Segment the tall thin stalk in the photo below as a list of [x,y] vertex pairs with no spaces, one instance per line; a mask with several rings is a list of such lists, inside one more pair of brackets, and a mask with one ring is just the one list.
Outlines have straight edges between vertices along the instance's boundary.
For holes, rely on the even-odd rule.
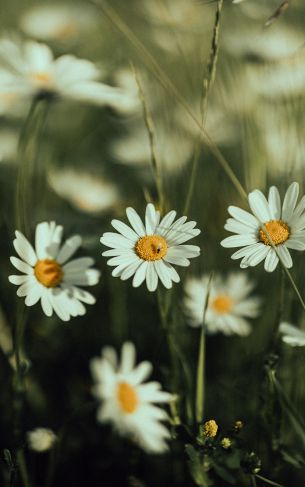
[[[46,117],[48,107],[48,103],[43,100],[34,99],[32,103],[27,117],[20,135],[18,151],[18,161],[19,165],[17,177],[15,201],[15,222],[16,228],[24,233],[28,238],[30,235],[31,227],[30,223],[35,207],[35,197],[39,194],[38,190],[35,186],[35,177],[37,169],[38,153],[38,149],[41,135]],[[30,483],[22,445],[23,441],[22,434],[22,418],[24,405],[25,383],[25,377],[27,370],[27,363],[22,359],[23,341],[26,323],[26,309],[23,304],[17,301],[15,326],[13,332],[13,348],[16,365],[13,381],[14,400],[13,405],[13,429],[16,447],[16,462],[19,474],[23,487],[29,487]]]
[[[219,36],[221,13],[223,5],[223,0],[218,0],[212,38],[209,58],[207,66],[204,70],[203,77],[200,105],[201,123],[204,127],[207,112],[208,102],[208,96],[215,79],[217,62],[219,49]],[[202,136],[202,132],[200,132],[196,146],[192,164],[191,173],[183,213],[187,215],[193,193],[201,150],[201,146],[203,138]]]

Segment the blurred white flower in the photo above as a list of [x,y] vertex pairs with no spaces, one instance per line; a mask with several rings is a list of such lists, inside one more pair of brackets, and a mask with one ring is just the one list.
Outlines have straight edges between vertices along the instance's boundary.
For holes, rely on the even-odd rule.
[[127,342],[122,345],[121,360],[119,364],[115,350],[110,347],[103,348],[101,358],[95,358],[91,360],[91,371],[96,384],[92,392],[101,403],[98,409],[97,418],[99,422],[111,422],[115,428],[120,434],[130,436],[141,448],[150,453],[162,453],[167,450],[166,440],[170,438],[169,430],[161,423],[169,418],[166,412],[153,403],[167,403],[174,399],[170,393],[162,391],[161,386],[158,382],[143,383],[152,372],[152,364],[146,361],[136,365],[136,351],[133,343]]
[[30,449],[39,452],[44,452],[50,450],[54,445],[57,439],[57,437],[54,432],[50,429],[46,428],[37,428],[33,430],[28,432],[27,433],[27,441]]
[[[192,139],[184,130],[170,130],[164,127],[162,122],[155,127],[155,149],[161,168],[169,173],[177,173],[190,161],[194,148],[194,143]],[[133,166],[145,166],[149,168],[151,163],[151,150],[146,127],[142,124],[129,124],[129,132],[113,142],[111,146],[111,154],[121,163]]]
[[279,24],[275,24],[271,29],[266,29],[262,30],[261,26],[256,29],[250,27],[235,29],[227,29],[224,34],[225,40],[224,46],[234,57],[239,56],[258,60],[271,61],[280,60],[295,53],[303,43],[303,34],[295,29],[290,29]]
[[96,22],[96,17],[91,9],[84,5],[73,2],[73,4],[61,4],[51,3],[44,5],[36,5],[27,10],[22,16],[20,20],[20,25],[22,29],[28,36],[47,41],[67,41],[72,40],[83,35],[87,32],[92,29]]
[[89,102],[100,105],[120,106],[121,102],[126,104],[126,94],[118,88],[112,87],[97,81],[100,75],[99,71],[93,63],[87,60],[80,59],[72,55],[64,55],[55,59],[51,50],[47,45],[30,41],[20,44],[3,38],[0,42],[0,95],[10,93],[26,97],[43,95],[56,95],[62,97]]
[[160,220],[160,212],[156,211],[153,204],[147,204],[145,218],[145,226],[135,209],[130,207],[125,210],[131,227],[118,220],[112,220],[111,224],[120,233],[105,232],[100,240],[101,244],[112,248],[101,255],[111,257],[106,263],[111,266],[116,266],[111,275],[126,280],[133,276],[133,288],[141,285],[145,279],[148,290],[153,292],[158,288],[158,278],[167,289],[172,288],[172,282],[180,282],[180,277],[172,265],[190,266],[190,259],[200,255],[200,247],[192,245],[182,245],[183,243],[200,234],[200,230],[195,228],[197,222],[191,221],[186,223],[187,217],[183,216],[174,222],[176,211],[170,211]]
[[260,190],[253,190],[248,196],[249,204],[253,214],[234,206],[229,206],[228,211],[233,218],[229,218],[226,223],[225,229],[236,234],[225,239],[220,243],[224,248],[243,247],[232,255],[232,259],[242,258],[240,267],[244,268],[257,265],[265,259],[264,267],[266,271],[271,272],[275,270],[279,261],[278,255],[270,244],[266,229],[283,263],[287,268],[291,268],[293,264],[289,249],[305,251],[305,195],[296,207],[299,191],[299,184],[295,182],[289,186],[286,192],[282,206],[280,196],[277,188],[273,186],[269,189],[268,201]]
[[121,68],[115,73],[114,78],[115,85],[122,89],[122,91],[126,94],[125,103],[122,101],[119,107],[117,108],[120,113],[127,114],[131,114],[135,112],[139,112],[142,107],[139,97],[138,88],[134,75],[131,69],[125,68]]
[[49,175],[49,183],[53,190],[61,197],[69,201],[75,207],[79,210],[86,213],[95,213],[106,212],[117,206],[120,200],[119,193],[116,186],[108,181],[104,180],[100,176],[96,177],[87,173],[70,168],[70,169],[53,170]]
[[[253,284],[244,273],[238,272],[228,274],[227,279],[219,275],[214,275],[211,285],[209,299],[205,317],[205,324],[206,328],[209,333],[223,333],[226,335],[236,334],[242,336],[248,335],[251,331],[251,327],[247,319],[258,317],[260,310],[260,299],[249,295],[253,288]],[[201,278],[190,278],[186,281],[185,288],[186,296],[184,302],[190,326],[199,326],[203,324],[203,317],[205,302],[207,297],[209,276],[204,274]]]
[[82,303],[95,304],[95,296],[77,286],[91,286],[97,284],[101,272],[90,267],[94,264],[94,260],[86,256],[68,261],[80,246],[83,241],[78,234],[70,238],[61,246],[63,227],[57,225],[53,222],[42,222],[36,226],[35,245],[35,250],[21,232],[15,231],[16,237],[13,243],[16,251],[21,259],[14,257],[10,258],[12,264],[23,274],[9,276],[9,281],[18,286],[17,295],[25,298],[26,306],[32,306],[41,300],[42,309],[46,316],[51,316],[55,312],[62,321],[69,321],[73,317],[86,314],[86,309]]
[[279,327],[279,331],[282,336],[282,340],[287,344],[293,347],[301,347],[305,346],[305,331],[297,328],[289,323],[285,322],[282,322]]

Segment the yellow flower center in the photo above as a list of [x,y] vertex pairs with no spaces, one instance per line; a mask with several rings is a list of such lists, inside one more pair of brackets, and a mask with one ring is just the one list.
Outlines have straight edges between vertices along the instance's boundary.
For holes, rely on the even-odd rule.
[[[290,230],[287,224],[281,220],[271,220],[264,224],[264,225],[274,245],[278,245],[283,243],[289,238],[290,234]],[[262,227],[259,231],[259,237],[261,241],[266,245],[270,246],[269,237]]]
[[40,72],[35,72],[30,75],[33,81],[38,84],[42,86],[46,86],[50,85],[51,81],[51,75],[48,73],[42,71]]
[[137,394],[134,388],[127,383],[122,382],[118,384],[117,391],[117,397],[119,404],[120,408],[126,413],[133,413],[137,408],[139,403]]
[[60,265],[54,260],[48,259],[43,260],[38,260],[34,268],[34,272],[35,276],[40,283],[46,287],[51,288],[58,286],[62,280],[64,274],[62,269]]
[[218,427],[218,426],[215,420],[210,420],[206,422],[205,422],[203,426],[202,425],[201,430],[204,435],[204,436],[212,438],[216,436],[217,435]]
[[232,308],[234,303],[232,299],[229,296],[225,295],[218,295],[217,297],[212,300],[210,305],[216,313],[221,314],[229,313],[230,312]]
[[57,29],[54,34],[58,39],[68,39],[71,37],[75,36],[77,32],[77,26],[75,23],[71,22],[69,22]]
[[135,246],[135,250],[137,254],[141,259],[149,261],[153,261],[162,259],[166,255],[168,248],[167,242],[163,237],[156,235],[152,235],[146,236],[140,238],[137,242]]

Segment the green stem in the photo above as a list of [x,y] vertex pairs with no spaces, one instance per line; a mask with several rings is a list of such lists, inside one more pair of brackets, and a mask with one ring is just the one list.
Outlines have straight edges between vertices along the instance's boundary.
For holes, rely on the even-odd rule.
[[[162,298],[161,292],[158,288],[157,292],[157,296],[159,312],[161,320],[161,324],[167,339],[170,353],[171,357],[172,369],[173,373],[177,373],[176,360],[180,362],[182,370],[184,374],[187,387],[191,383],[191,379],[186,360],[175,338],[173,331],[169,328],[168,323],[169,308],[167,307]],[[186,393],[186,411],[188,420],[191,424],[193,421],[193,412],[192,405],[190,399],[190,395]],[[173,381],[174,389],[176,386],[176,380]]]
[[15,213],[15,218],[16,228],[24,233],[28,239],[30,236],[30,219],[33,213],[36,203],[34,199],[37,195],[37,191],[34,191],[35,183],[34,179],[41,171],[42,165],[38,165],[37,160],[39,143],[46,119],[47,112],[50,104],[44,100],[34,99],[32,103],[27,117],[20,135],[18,149],[18,170],[16,188]]
[[[204,125],[207,111],[208,97],[210,90],[215,78],[218,54],[219,50],[219,34],[221,13],[223,5],[223,0],[218,0],[216,12],[209,59],[206,71],[204,74],[202,84],[202,89],[200,106],[201,116],[201,124]],[[183,213],[187,215],[190,205],[192,196],[194,189],[196,177],[200,155],[202,139],[202,133],[200,132],[196,147],[191,170],[191,174]]]
[[202,325],[200,334],[200,338],[198,358],[197,372],[196,391],[196,400],[195,404],[196,410],[196,421],[199,423],[203,421],[204,415],[205,389],[205,326],[205,322],[206,316],[212,284],[213,276],[213,272],[211,272],[209,278],[207,286],[207,291],[203,307],[203,314]]
[[261,475],[257,474],[256,473],[255,477],[261,480],[266,483],[275,487],[284,487],[283,484],[280,484],[269,479]]
[[145,124],[148,136],[150,148],[151,158],[151,164],[156,185],[158,195],[159,205],[161,213],[164,211],[164,199],[163,182],[161,174],[160,162],[158,158],[155,143],[155,130],[153,120],[150,112],[146,103],[144,92],[141,83],[140,78],[134,65],[132,63],[132,68],[137,85],[138,89],[139,98],[142,105],[143,117]]
[[197,371],[196,397],[196,421],[199,423],[203,421],[204,415],[204,410],[205,388],[205,333],[204,326],[201,327],[200,338],[199,353]]

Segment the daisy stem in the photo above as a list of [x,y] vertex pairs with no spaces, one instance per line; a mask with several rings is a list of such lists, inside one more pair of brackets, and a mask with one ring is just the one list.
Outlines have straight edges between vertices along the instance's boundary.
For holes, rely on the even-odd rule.
[[164,198],[163,183],[160,168],[160,162],[157,155],[155,144],[155,130],[153,120],[150,112],[147,105],[143,89],[141,83],[139,75],[132,62],[131,65],[136,83],[137,83],[139,98],[142,106],[143,116],[148,136],[150,148],[151,160],[151,164],[157,189],[159,204],[161,212],[165,211],[164,210]]
[[105,14],[113,24],[128,40],[140,54],[144,63],[163,87],[185,110],[201,132],[205,142],[216,159],[242,198],[247,199],[247,194],[245,190],[226,159],[215,143],[208,134],[201,122],[193,112],[187,101],[181,94],[174,84],[166,74],[152,54],[148,50],[129,27],[109,4],[104,0],[91,0],[92,2],[103,10]]
[[203,316],[202,325],[200,333],[200,337],[198,359],[197,369],[196,392],[196,400],[195,404],[196,410],[196,421],[199,423],[203,421],[204,415],[205,389],[205,330],[204,328],[205,324],[205,320],[209,299],[213,277],[213,271],[209,277],[207,288],[207,292],[203,308]]
[[[200,104],[201,120],[201,124],[204,125],[208,106],[208,96],[215,79],[217,62],[219,47],[219,36],[221,13],[223,5],[223,0],[218,0],[216,12],[212,39],[210,53],[207,67],[203,71],[203,76],[201,98]],[[185,202],[183,214],[187,214],[190,206],[192,196],[194,189],[201,149],[202,139],[202,133],[200,133],[196,146],[192,164],[191,172],[186,199]]]
[[275,487],[284,487],[283,485],[273,481],[261,475],[257,474],[255,474],[255,477],[261,480],[266,483],[266,484],[271,485]]
[[[18,147],[18,158],[19,164],[17,177],[15,201],[15,219],[17,228],[28,237],[30,232],[30,216],[32,217],[35,206],[34,198],[37,198],[37,186],[41,186],[41,181],[38,181],[37,175],[42,173],[41,167],[37,163],[39,144],[44,125],[49,104],[43,100],[35,98],[32,103],[29,112],[25,121],[20,135]],[[36,191],[32,190],[36,185]]]
[[[177,372],[176,361],[180,362],[185,378],[187,386],[191,383],[191,379],[186,360],[177,342],[173,331],[169,329],[168,323],[169,307],[167,307],[162,298],[161,290],[157,289],[157,297],[159,313],[162,327],[166,336],[171,357],[172,369],[173,374],[172,375],[174,378],[172,382],[174,391],[172,392],[176,392],[177,382],[176,376],[178,376]],[[191,424],[193,421],[193,411],[191,402],[189,394],[186,394],[186,411],[188,420]]]
[[281,263],[283,269],[286,274],[295,293],[298,298],[303,309],[304,312],[305,310],[305,303],[297,286],[289,270],[285,265],[276,247],[273,242],[272,238],[265,225],[263,225],[262,228],[265,233],[266,234],[270,244],[275,252],[278,258]]

